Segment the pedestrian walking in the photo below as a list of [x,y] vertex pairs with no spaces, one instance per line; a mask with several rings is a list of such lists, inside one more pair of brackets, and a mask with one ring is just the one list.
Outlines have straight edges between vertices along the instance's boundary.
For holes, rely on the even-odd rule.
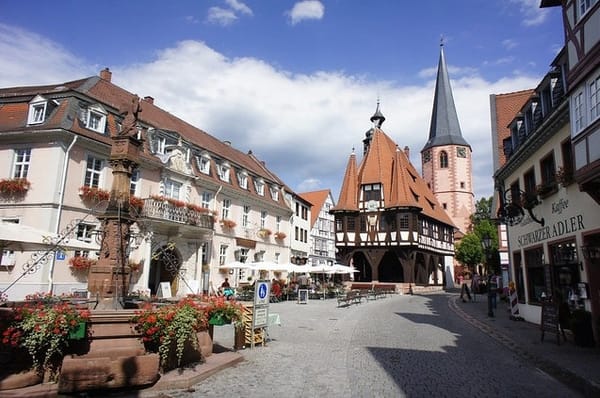
[[496,309],[497,301],[498,280],[496,275],[493,273],[488,276],[487,283],[488,305],[488,317],[494,317],[494,310]]

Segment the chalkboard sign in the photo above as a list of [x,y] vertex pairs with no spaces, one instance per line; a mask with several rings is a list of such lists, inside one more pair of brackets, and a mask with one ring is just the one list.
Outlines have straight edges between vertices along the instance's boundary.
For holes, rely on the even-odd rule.
[[298,304],[307,304],[308,302],[308,290],[306,289],[299,289],[298,292]]
[[559,322],[558,311],[557,307],[551,302],[542,302],[541,325],[541,341],[544,342],[544,335],[546,331],[552,333],[556,333],[557,337],[557,344],[561,345],[560,344]]

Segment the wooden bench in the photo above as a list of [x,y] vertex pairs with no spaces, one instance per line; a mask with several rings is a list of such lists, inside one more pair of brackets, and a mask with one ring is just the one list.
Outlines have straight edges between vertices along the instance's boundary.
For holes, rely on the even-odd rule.
[[338,294],[337,298],[338,308],[344,302],[346,307],[352,304],[360,304],[362,301],[362,296],[359,291],[353,290],[351,290],[346,293],[342,293]]
[[363,297],[368,300],[370,295],[374,299],[372,285],[371,283],[352,283],[349,290],[358,292],[360,294],[361,298]]
[[373,285],[373,289],[375,293],[376,296],[379,296],[384,297],[388,294],[395,294],[396,292],[396,285],[394,284],[384,284],[378,283]]

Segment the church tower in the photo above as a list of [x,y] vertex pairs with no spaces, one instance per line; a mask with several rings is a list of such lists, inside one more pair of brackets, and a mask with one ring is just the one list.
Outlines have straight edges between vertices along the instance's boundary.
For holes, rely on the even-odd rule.
[[422,174],[425,181],[455,225],[462,234],[467,233],[470,223],[470,216],[475,212],[474,197],[472,183],[472,149],[462,135],[455,106],[444,54],[443,44],[441,44],[432,114],[428,140],[421,152]]

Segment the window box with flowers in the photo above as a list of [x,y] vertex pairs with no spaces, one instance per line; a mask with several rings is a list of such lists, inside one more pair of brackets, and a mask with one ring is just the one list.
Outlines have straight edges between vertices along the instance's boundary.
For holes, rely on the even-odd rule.
[[564,167],[560,167],[555,174],[556,180],[559,183],[564,187],[568,186],[574,182],[574,176],[572,170],[566,169]]
[[133,208],[138,214],[142,211],[144,206],[144,202],[141,198],[134,196],[130,196],[129,201],[130,209]]
[[82,200],[92,202],[98,202],[110,199],[110,191],[95,187],[83,186],[79,188],[79,193],[82,199]]
[[259,237],[263,238],[267,238],[271,236],[272,235],[272,231],[269,229],[265,228],[261,228],[257,233]]
[[198,350],[198,332],[207,331],[208,322],[205,307],[199,302],[191,298],[185,298],[175,304],[155,308],[149,303],[130,320],[141,335],[147,351],[152,352],[158,352],[161,359],[161,367],[164,371],[176,368],[191,362],[198,361],[202,359]]
[[539,202],[536,194],[528,192],[523,192],[520,199],[520,204],[523,208],[528,210],[532,209],[539,204]]
[[274,236],[275,236],[275,239],[280,240],[282,240],[286,238],[286,234],[283,232],[276,232]]
[[83,256],[75,256],[70,258],[68,262],[73,271],[88,271],[91,266],[95,265],[97,261]]
[[15,178],[11,179],[4,179],[0,180],[0,195],[8,197],[13,196],[20,196],[24,195],[30,189],[31,183],[27,179],[23,178]]
[[38,301],[30,296],[24,304],[13,309],[12,321],[7,329],[2,332],[2,343],[14,348],[20,347],[24,349],[31,358],[33,368],[42,374],[47,369],[52,377],[57,376],[57,371],[66,349],[73,338],[86,338],[85,325],[90,316],[89,310],[79,310],[67,302],[62,301],[57,296],[55,300],[47,299]]
[[537,185],[536,188],[536,193],[541,197],[539,198],[544,198],[558,191],[556,182],[552,181],[544,184]]
[[224,228],[228,229],[232,229],[236,227],[237,223],[236,225],[235,221],[227,219],[222,219],[220,222],[223,227]]

